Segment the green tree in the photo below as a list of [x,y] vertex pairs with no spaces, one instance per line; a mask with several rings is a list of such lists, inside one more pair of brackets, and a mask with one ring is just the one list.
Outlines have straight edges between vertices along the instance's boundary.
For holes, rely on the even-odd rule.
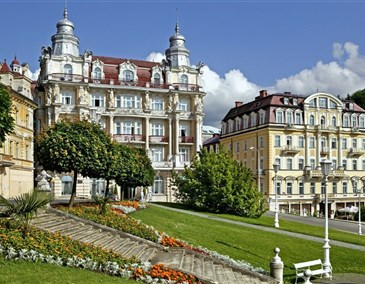
[[232,159],[231,154],[223,148],[220,148],[219,153],[211,152],[205,149],[201,149],[200,153],[192,162],[191,167],[186,167],[182,173],[173,173],[174,184],[177,188],[175,195],[178,201],[197,209],[218,213],[227,213],[250,217],[258,217],[262,215],[266,209],[264,200],[262,194],[258,190],[253,178],[251,171],[236,161]]
[[110,138],[103,132],[98,124],[85,121],[75,121],[63,120],[58,122],[53,126],[38,135],[35,141],[35,150],[37,161],[47,170],[54,171],[59,173],[66,172],[73,172],[73,183],[72,192],[69,203],[69,207],[72,207],[76,195],[77,175],[80,174],[85,177],[96,178],[100,178],[107,167],[109,159],[110,144],[111,142]]
[[357,221],[359,220],[359,212],[361,212],[361,222],[365,221],[365,207],[363,206],[361,206],[360,210],[356,213],[354,215],[354,220]]
[[128,187],[133,188],[139,186],[143,187],[152,185],[154,180],[155,172],[152,166],[152,164],[144,149],[126,146],[122,146],[120,150],[121,150],[121,161],[125,166],[123,170],[119,170],[120,175],[116,176],[116,180],[117,184],[121,186],[121,195],[123,196],[125,191]]
[[12,106],[11,97],[9,91],[9,89],[5,86],[1,84],[0,85],[0,148],[5,139],[7,134],[11,133],[14,127],[14,119],[12,116]]
[[358,105],[362,108],[365,109],[365,89],[361,89],[363,90],[359,90],[353,93],[350,98],[352,100]]
[[36,213],[38,209],[42,208],[52,201],[52,196],[50,193],[34,190],[30,193],[25,193],[18,196],[13,199],[14,200],[9,201],[0,194],[0,205],[4,206],[5,210],[3,212],[8,215],[21,222],[22,226],[22,234],[24,239],[28,233],[29,223]]

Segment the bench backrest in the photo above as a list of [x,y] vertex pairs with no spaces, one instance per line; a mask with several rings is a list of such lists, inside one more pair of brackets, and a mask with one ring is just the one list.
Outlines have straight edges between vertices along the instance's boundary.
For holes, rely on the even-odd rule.
[[294,263],[295,270],[296,269],[297,269],[305,267],[313,266],[318,265],[322,265],[322,263],[321,259],[316,259],[318,260],[314,260],[300,263]]

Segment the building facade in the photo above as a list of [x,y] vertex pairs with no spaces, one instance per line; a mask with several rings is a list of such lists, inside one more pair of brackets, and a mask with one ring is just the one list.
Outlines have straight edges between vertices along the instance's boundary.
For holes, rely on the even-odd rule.
[[[329,207],[329,213],[333,214],[336,210],[354,205],[358,206],[358,197],[359,191],[365,194],[365,111],[350,100],[343,100],[328,93],[317,93],[307,96],[295,95],[288,92],[269,95],[264,89],[255,100],[247,103],[236,102],[235,107],[230,110],[222,121],[222,134],[219,143],[231,150],[232,156],[251,169],[260,183],[259,187],[268,201],[270,209],[274,211],[275,197],[277,197],[280,211],[306,215],[324,213],[324,198],[325,186],[320,164],[324,160],[330,160],[332,164],[328,185]],[[280,164],[276,177],[273,168],[274,163]]]
[[[185,46],[185,38],[180,33],[178,24],[169,40],[170,46],[165,52],[166,58],[161,63],[96,55],[89,51],[79,55],[79,40],[74,33],[74,25],[68,18],[67,10],[64,11],[64,18],[57,23],[57,33],[51,37],[52,46],[42,48],[40,60],[41,71],[39,77],[36,97],[39,107],[36,113],[35,124],[37,133],[64,117],[73,117],[98,122],[116,141],[146,149],[156,172],[155,182],[150,191],[152,200],[169,201],[173,199],[170,182],[171,170],[182,170],[185,164],[189,164],[191,159],[202,145],[203,98],[205,94],[201,86],[202,63],[195,66],[190,65],[190,52]],[[90,180],[83,178],[77,186],[77,195],[102,194],[104,181]],[[60,196],[70,194],[72,180],[68,174],[55,175],[55,195]]]
[[34,168],[33,159],[33,116],[36,105],[33,100],[32,89],[32,80],[27,76],[28,64],[20,65],[16,58],[10,63],[10,69],[6,61],[0,64],[0,84],[6,87],[10,93],[12,102],[14,122],[14,129],[12,133],[7,136],[5,141],[0,149],[0,194],[6,198],[11,198],[23,193],[30,192],[34,186],[34,177],[33,172]]

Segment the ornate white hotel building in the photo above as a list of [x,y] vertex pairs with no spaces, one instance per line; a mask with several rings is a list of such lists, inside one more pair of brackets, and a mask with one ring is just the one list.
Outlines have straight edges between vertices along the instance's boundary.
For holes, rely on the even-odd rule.
[[[363,197],[365,192],[365,111],[351,100],[342,100],[330,94],[324,93],[317,93],[307,96],[290,94],[290,92],[270,94],[265,91],[261,91],[259,96],[253,101],[246,103],[236,102],[235,107],[230,110],[222,121],[222,132],[220,140],[220,144],[230,149],[234,158],[242,162],[252,170],[256,179],[260,177],[260,188],[269,203],[270,209],[274,211],[275,197],[273,164],[277,162],[280,166],[276,176],[276,190],[280,211],[301,214],[324,212],[324,181],[320,166],[320,162],[324,159],[332,161],[332,169],[329,175],[328,189],[330,208],[329,212],[333,214],[338,209],[354,205],[358,206],[358,195],[361,190]],[[352,180],[357,181],[354,187]]]
[[[165,52],[167,58],[160,63],[138,60],[94,55],[90,50],[81,55],[79,51],[79,40],[74,33],[74,25],[68,18],[67,10],[64,11],[64,18],[57,23],[57,33],[51,37],[52,45],[48,47],[43,47],[40,62],[41,71],[39,76],[36,97],[39,107],[35,113],[36,133],[65,116],[91,120],[98,122],[119,142],[146,149],[152,161],[156,174],[154,184],[150,190],[153,201],[171,201],[173,197],[170,184],[171,170],[181,170],[185,164],[189,164],[191,159],[202,145],[202,123],[204,115],[202,111],[203,98],[205,94],[201,86],[201,63],[196,66],[190,64],[190,52],[185,46],[185,37],[179,33],[179,25],[176,25],[175,34],[169,38],[170,46]],[[77,195],[88,196],[102,193],[105,181],[83,178],[77,186]],[[68,173],[55,175],[55,196],[70,195],[72,180]]]

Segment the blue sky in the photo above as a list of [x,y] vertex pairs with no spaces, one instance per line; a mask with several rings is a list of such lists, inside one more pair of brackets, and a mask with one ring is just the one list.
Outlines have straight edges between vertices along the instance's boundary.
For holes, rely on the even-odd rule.
[[[107,1],[75,1],[69,0],[67,4],[69,12],[69,19],[75,23],[75,34],[80,38],[80,51],[91,50],[94,54],[135,59],[146,59],[152,52],[163,53],[168,46],[168,39],[173,34],[176,20],[176,8],[181,32],[186,37],[186,46],[190,49],[192,65],[202,61],[206,64],[204,82],[207,93],[205,100],[206,124],[217,126],[226,113],[236,100],[249,101],[255,97],[260,89],[267,89],[271,92],[280,91],[309,94],[318,90],[338,95],[345,95],[365,87],[365,61],[364,57],[365,39],[365,1],[262,1],[258,0],[254,1],[125,1],[121,0]],[[64,1],[36,1],[16,0],[8,1],[0,0],[1,22],[0,60],[6,59],[10,62],[16,54],[21,63],[28,62],[32,71],[36,71],[41,47],[51,43],[51,37],[56,31],[56,24],[63,16]]]

